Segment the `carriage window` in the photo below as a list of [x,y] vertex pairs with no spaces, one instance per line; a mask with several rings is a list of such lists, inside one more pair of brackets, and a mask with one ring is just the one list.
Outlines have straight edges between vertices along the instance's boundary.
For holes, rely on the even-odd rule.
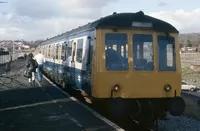
[[138,34],[134,34],[133,37],[133,67],[134,65],[133,69],[136,70],[143,70],[150,71],[154,70],[154,61],[153,56],[154,58],[153,49],[153,39],[152,35]]
[[175,71],[176,69],[176,63],[175,46],[175,41],[174,37],[160,36],[158,36],[158,49],[159,65],[159,70],[162,71]]
[[52,44],[49,48],[50,48],[49,54],[50,52],[50,58],[53,58],[53,53],[52,55],[53,49],[52,50],[53,46]]
[[51,56],[50,55],[51,49],[51,45],[49,45],[48,57],[50,58]]
[[56,47],[56,58],[54,59],[58,59],[58,52],[59,44],[57,44]]
[[71,55],[72,57],[72,45],[73,41],[69,41],[67,45],[67,57],[68,59]]
[[45,53],[45,57],[48,57],[48,46],[45,46],[45,51],[46,49]]
[[51,54],[53,59],[55,59],[56,47],[55,49],[56,45],[52,45],[51,48]]
[[62,60],[66,60],[66,44],[65,41],[62,45],[62,50],[61,48],[62,52],[61,57]]
[[128,50],[127,35],[125,34],[109,34],[109,33],[105,35],[105,46],[106,64],[106,69],[109,70],[118,70],[116,71],[124,70],[128,70]]
[[76,56],[76,60],[78,63],[82,63],[82,59],[83,45],[83,39],[79,39],[77,42],[77,49]]

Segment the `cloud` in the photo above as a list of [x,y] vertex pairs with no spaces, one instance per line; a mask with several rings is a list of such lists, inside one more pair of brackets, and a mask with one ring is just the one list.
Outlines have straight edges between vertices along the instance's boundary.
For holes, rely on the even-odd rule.
[[[95,20],[102,16],[102,9],[110,3],[116,1],[112,0],[101,0],[97,1],[91,0],[35,0],[26,0],[22,2],[19,0],[13,0],[11,6],[12,8],[11,12],[6,12],[0,13],[0,22],[1,20],[0,29],[0,39],[13,39],[11,40],[20,39],[31,40],[44,39],[49,38],[67,31],[82,25],[86,24]],[[196,9],[191,11],[178,10],[174,11],[167,11],[153,12],[148,14],[152,16],[166,21],[170,23],[176,27],[181,33],[186,32],[198,32],[200,28],[200,18],[200,9]]]
[[160,1],[158,4],[158,6],[162,6],[160,7],[167,6],[169,4],[168,1],[164,0],[166,1]]
[[14,0],[13,5],[15,11],[18,15],[23,16],[28,16],[32,18],[40,19],[49,18],[65,17],[86,18],[95,18],[101,14],[101,9],[107,4],[114,1],[115,0],[102,0],[98,1],[90,0],[41,0],[26,0],[23,2],[20,1],[22,0]]
[[198,32],[200,32],[200,14],[200,7],[199,9],[195,9],[191,11],[185,11],[182,9],[174,11],[164,11],[149,13],[149,15],[157,18],[166,21],[176,27],[180,32],[181,33]]
[[[0,14],[0,19],[1,23],[0,28],[0,39],[16,39],[16,37],[21,37],[20,39],[32,40],[37,39],[45,39],[64,32],[73,28],[83,25],[87,23],[95,20],[101,16],[101,12],[103,7],[109,3],[115,0],[103,0],[99,1],[89,0],[44,0],[28,0],[21,2],[21,0],[12,0],[11,5],[13,12],[4,12]],[[21,29],[19,30],[16,36],[16,32],[12,32],[11,28]]]
[[[2,28],[0,28],[0,39],[21,39],[30,40],[45,39],[60,34],[69,30],[77,27],[87,23],[91,21],[91,19],[82,19],[76,20],[72,18],[67,19],[65,18],[61,18],[53,19],[55,18],[49,19],[42,19],[36,20],[32,19],[29,17],[26,18],[14,15],[8,20],[4,22],[7,22],[7,26],[5,26]],[[16,18],[18,19],[13,19]]]

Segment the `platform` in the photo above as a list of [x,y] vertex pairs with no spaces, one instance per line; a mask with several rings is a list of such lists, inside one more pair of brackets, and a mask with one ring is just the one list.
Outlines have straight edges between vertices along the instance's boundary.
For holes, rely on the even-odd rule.
[[23,76],[23,72],[25,61],[23,60],[18,60],[11,64],[11,73],[6,75],[0,74],[0,131],[118,131],[124,130],[113,123],[89,108],[57,87],[48,80],[44,78],[40,84],[37,80],[35,86],[28,84],[28,79]]

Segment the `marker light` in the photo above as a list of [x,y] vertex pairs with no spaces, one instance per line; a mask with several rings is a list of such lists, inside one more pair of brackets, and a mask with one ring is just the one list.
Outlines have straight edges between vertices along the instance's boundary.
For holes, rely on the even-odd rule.
[[113,91],[114,91],[116,92],[120,90],[120,86],[117,84],[113,86]]
[[172,88],[170,84],[165,84],[164,88],[166,92],[169,92]]

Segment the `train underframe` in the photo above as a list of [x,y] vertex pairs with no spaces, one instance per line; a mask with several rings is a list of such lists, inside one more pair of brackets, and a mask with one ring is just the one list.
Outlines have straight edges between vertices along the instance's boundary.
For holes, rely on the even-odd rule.
[[156,122],[156,120],[161,119],[159,120],[164,120],[167,112],[174,116],[178,116],[182,114],[184,112],[185,106],[184,100],[180,97],[175,97],[171,98],[155,98],[147,99],[149,98],[141,99],[124,99],[120,98],[104,99],[97,99],[93,100],[93,104],[99,106],[99,108],[105,107],[104,108],[104,110],[108,110],[107,111],[112,119],[113,119],[117,122],[126,122],[130,120],[131,121],[136,123],[134,124],[140,124],[149,127],[154,127]]
[[[135,122],[133,123],[138,124],[149,127],[154,127],[156,122],[155,121],[159,119],[161,120],[165,119],[166,114],[168,111],[171,115],[175,116],[179,116],[184,112],[185,106],[184,100],[180,97],[176,96],[175,97],[169,98],[142,98],[134,99],[114,98],[105,98],[101,99],[97,98],[93,98],[89,100],[90,102],[86,101],[89,99],[85,99],[86,103],[90,103],[91,106],[95,108],[99,111],[104,113],[113,120],[117,123],[120,123],[125,122],[125,124],[129,124],[126,122],[130,121]],[[63,87],[68,87],[68,89],[72,89],[71,86],[62,80],[57,79],[51,75],[47,73],[45,73],[45,74]],[[87,94],[85,97],[83,91],[78,90],[78,94],[83,96],[83,97],[87,98]]]

